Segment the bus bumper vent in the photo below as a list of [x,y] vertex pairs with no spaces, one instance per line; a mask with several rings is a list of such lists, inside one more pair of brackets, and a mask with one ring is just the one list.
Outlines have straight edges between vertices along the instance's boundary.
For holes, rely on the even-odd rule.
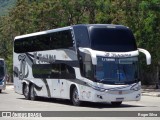
[[104,98],[100,95],[97,95],[98,98],[102,99]]

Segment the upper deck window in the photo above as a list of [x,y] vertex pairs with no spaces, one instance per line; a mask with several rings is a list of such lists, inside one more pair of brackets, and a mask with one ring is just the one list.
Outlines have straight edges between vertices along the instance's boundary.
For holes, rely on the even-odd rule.
[[116,52],[125,52],[137,50],[137,45],[136,47],[135,39],[132,32],[129,29],[125,28],[117,27],[119,28],[114,27],[116,28],[99,27],[90,27],[89,34],[90,34],[91,46],[92,49],[101,51]]
[[14,51],[17,53],[23,53],[28,52],[41,51],[48,50],[59,49],[73,47],[73,41],[72,37],[71,32],[70,30],[65,30],[63,31],[55,32],[47,34],[45,34],[29,37],[18,39],[15,40],[14,45]]

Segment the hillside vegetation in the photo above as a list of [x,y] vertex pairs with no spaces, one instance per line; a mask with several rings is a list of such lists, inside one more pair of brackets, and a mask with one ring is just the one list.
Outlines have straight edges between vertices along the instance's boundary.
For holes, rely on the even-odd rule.
[[15,6],[16,0],[0,0],[0,16],[3,16],[7,14],[11,8]]
[[[12,8],[9,12],[8,16],[2,17],[0,19],[0,47],[1,51],[0,52],[0,56],[6,58],[9,68],[10,74],[12,74],[12,51],[13,40],[15,36],[34,32],[51,29],[59,27],[67,26],[75,24],[93,23],[110,24],[121,24],[130,27],[134,34],[137,42],[137,46],[141,48],[147,49],[152,55],[152,65],[146,67],[145,56],[141,55],[141,79],[143,80],[143,84],[155,84],[157,79],[157,68],[160,58],[160,0],[17,0],[16,6]],[[0,0],[3,1],[14,1],[12,0]],[[3,2],[4,7],[5,6],[5,2]]]

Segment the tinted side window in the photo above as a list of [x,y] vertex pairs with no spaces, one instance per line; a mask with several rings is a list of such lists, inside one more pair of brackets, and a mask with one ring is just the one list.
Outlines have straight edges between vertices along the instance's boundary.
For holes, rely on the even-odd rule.
[[92,67],[92,63],[91,56],[89,54],[85,54],[84,65],[84,76],[87,78],[92,79],[93,78],[92,75],[93,77],[92,71],[93,71]]
[[4,61],[2,60],[0,60],[0,66],[4,66]]
[[79,57],[80,57],[79,61],[81,74],[82,76],[91,80],[93,80],[93,76],[94,78],[93,74],[94,76],[93,71],[93,67],[91,57],[89,54],[80,53]]
[[75,37],[76,41],[78,47],[90,47],[90,43],[89,38],[88,31],[86,26],[76,26],[72,27],[74,28]]
[[61,32],[57,32],[50,34],[50,40],[49,45],[50,43],[50,49],[66,48],[73,47],[73,42],[72,38],[71,31],[65,31]]
[[76,78],[74,69],[70,66],[63,64],[61,64],[61,73],[60,78],[63,79],[75,79]]
[[14,45],[14,51],[17,53],[21,53],[37,51],[49,50],[62,48],[66,48],[73,47],[73,41],[72,37],[71,32],[70,30],[67,30],[63,31],[57,32],[41,35],[30,37],[19,39],[15,40]]
[[58,64],[34,64],[33,66],[32,64],[32,69],[34,79],[35,78],[59,78],[60,72],[60,65]]
[[32,65],[32,70],[34,79],[35,78],[48,78],[63,79],[74,79],[76,78],[75,75],[74,67],[73,69],[72,67],[62,63],[63,64],[36,64]]

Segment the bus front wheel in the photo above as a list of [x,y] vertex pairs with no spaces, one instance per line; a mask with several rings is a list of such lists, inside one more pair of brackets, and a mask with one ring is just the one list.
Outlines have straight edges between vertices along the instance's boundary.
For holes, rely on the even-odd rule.
[[123,103],[121,102],[112,102],[110,103],[114,106],[119,106]]
[[0,90],[0,94],[2,92],[1,88]]
[[25,97],[25,99],[29,100],[30,99],[29,92],[29,86],[26,84],[25,83],[23,93]]
[[77,88],[75,87],[72,92],[72,95],[71,100],[73,104],[73,105],[78,106],[82,105],[81,104],[81,101],[79,99],[79,94]]

